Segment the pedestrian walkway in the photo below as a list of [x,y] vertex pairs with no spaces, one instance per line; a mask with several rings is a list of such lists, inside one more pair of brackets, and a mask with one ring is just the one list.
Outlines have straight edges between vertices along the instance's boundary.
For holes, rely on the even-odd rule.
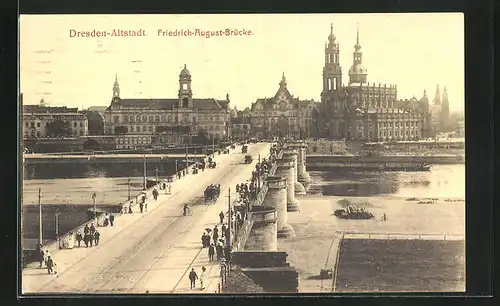
[[[160,190],[157,202],[150,196],[147,198],[148,210],[142,214],[135,211],[139,209],[135,206],[133,214],[116,214],[114,227],[98,227],[101,237],[99,245],[97,246],[86,248],[82,241],[83,247],[70,249],[64,249],[54,253],[52,257],[58,268],[58,274],[60,274],[68,270],[74,269],[74,264],[82,260],[91,254],[106,246],[106,243],[118,235],[125,229],[135,222],[153,211],[161,205],[168,202],[170,198],[174,197],[180,193],[190,189],[202,176],[210,174],[211,168],[202,172],[198,172],[198,175],[189,174],[183,177],[179,180],[175,180],[172,184],[172,194],[168,195],[164,190]],[[46,268],[38,268],[40,263],[32,263],[23,269],[22,276],[23,292],[36,292],[59,275],[48,275]],[[224,161],[229,155],[216,155],[215,159],[218,164]],[[179,216],[183,212],[179,209]]]

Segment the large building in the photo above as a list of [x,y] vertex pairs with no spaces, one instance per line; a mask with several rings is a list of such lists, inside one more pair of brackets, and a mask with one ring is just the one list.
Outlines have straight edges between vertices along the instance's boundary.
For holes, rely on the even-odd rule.
[[22,132],[23,138],[45,138],[50,137],[54,138],[69,137],[76,137],[88,135],[88,120],[85,114],[78,112],[78,108],[58,107],[54,107],[44,106],[43,98],[40,105],[24,105],[23,108]]
[[[224,139],[230,137],[231,130],[229,113],[230,95],[226,94],[226,100],[218,100],[211,98],[199,99],[193,98],[191,74],[185,65],[179,76],[178,98],[142,99],[121,98],[119,85],[116,77],[113,89],[113,95],[111,103],[105,112],[104,128],[105,134],[126,135],[137,135],[142,137],[148,135],[152,137],[151,143],[155,143],[155,139],[161,139],[167,142],[189,142],[192,136],[203,133],[216,139]],[[127,137],[134,139],[138,137]]]
[[437,133],[442,132],[449,132],[454,130],[454,128],[450,123],[450,114],[448,96],[446,87],[443,88],[442,100],[441,98],[439,84],[436,87],[435,97],[431,108],[431,112],[433,124],[433,126]]
[[362,55],[358,29],[356,43],[354,47],[352,66],[349,70],[349,81],[347,87],[342,84],[342,68],[339,61],[340,49],[334,33],[332,24],[328,42],[325,46],[325,62],[323,70],[323,90],[321,94],[322,107],[321,112],[321,131],[323,136],[332,139],[340,139],[374,141],[392,141],[421,139],[424,128],[424,115],[417,109],[405,109],[397,107],[397,86],[394,85],[367,83],[367,71],[362,64]]
[[301,100],[293,96],[288,90],[285,75],[283,74],[281,82],[279,84],[279,88],[274,96],[270,98],[257,99],[252,105],[250,110],[251,118],[252,133],[259,138],[284,137],[299,138],[305,138],[315,136],[317,128],[317,102],[310,100]]

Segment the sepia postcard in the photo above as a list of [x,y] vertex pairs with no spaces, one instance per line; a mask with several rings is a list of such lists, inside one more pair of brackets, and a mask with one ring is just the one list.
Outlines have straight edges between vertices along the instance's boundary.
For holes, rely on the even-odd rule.
[[464,15],[452,13],[399,14],[49,15],[20,15],[19,95],[22,154],[21,249],[22,253],[22,295],[101,294],[252,294],[465,292],[465,224]]

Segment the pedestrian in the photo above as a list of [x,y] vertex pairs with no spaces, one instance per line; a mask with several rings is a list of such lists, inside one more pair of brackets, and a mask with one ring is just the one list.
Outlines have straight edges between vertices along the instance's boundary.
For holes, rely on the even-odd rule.
[[84,235],[83,240],[87,248],[88,248],[89,244],[89,233],[88,233]]
[[40,265],[39,267],[41,268],[43,264],[44,260],[44,256],[43,245],[39,243],[36,247],[36,252],[38,260]]
[[104,224],[103,224],[105,227],[108,226],[109,222],[109,215],[107,212],[105,215]]
[[90,235],[93,235],[96,229],[95,228],[94,224],[92,222],[90,227],[89,230]]
[[223,211],[221,211],[219,215],[220,221],[221,224],[225,223],[223,222],[224,220],[224,216],[225,216]]
[[52,256],[51,255],[49,251],[50,250],[46,250],[44,254],[44,262],[47,267],[48,258]]
[[207,246],[206,243],[206,234],[204,231],[201,237],[202,245],[203,249],[204,248]]
[[190,283],[190,287],[191,289],[195,288],[195,284],[197,278],[198,280],[198,277],[195,271],[194,272],[194,268],[192,268],[191,272],[189,274]]
[[132,207],[133,203],[133,201],[130,201],[128,209],[128,213],[131,214],[133,213]]
[[140,207],[140,212],[143,213],[144,206],[144,202],[142,200],[139,205]]
[[82,233],[81,235],[80,231],[77,231],[76,236],[77,244],[78,242],[78,247],[80,247],[82,239],[83,239],[82,237]]
[[52,274],[50,273],[53,272],[53,267],[54,263],[50,255],[49,255],[47,259],[46,265],[47,265],[48,274]]
[[219,261],[222,257],[223,253],[223,248],[220,243],[217,243],[216,250],[217,261],[218,259]]
[[111,214],[109,218],[110,224],[112,226],[114,226],[114,220],[115,218],[113,214]]
[[100,233],[96,230],[94,234],[94,238],[95,246],[98,246],[100,237]]
[[226,284],[227,268],[224,258],[222,258],[220,266],[220,274],[222,285],[222,287],[225,287]]
[[214,256],[215,250],[214,244],[211,244],[208,250],[209,262],[212,262],[214,260]]
[[226,231],[226,227],[224,223],[222,226],[222,234],[221,232],[223,239],[225,237]]
[[203,265],[201,269],[202,271],[199,278],[200,282],[201,289],[203,290],[204,288],[204,280],[206,276],[206,269]]
[[91,248],[93,246],[94,236],[94,235],[89,233],[88,238],[88,240]]
[[216,242],[218,241],[219,236],[218,231],[216,231],[214,230],[212,237],[213,241]]
[[87,235],[89,232],[89,228],[87,223],[84,228],[84,235]]

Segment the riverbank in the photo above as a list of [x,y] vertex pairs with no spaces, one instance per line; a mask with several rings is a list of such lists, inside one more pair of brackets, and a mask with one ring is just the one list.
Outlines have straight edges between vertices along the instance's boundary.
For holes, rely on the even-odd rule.
[[[439,198],[432,204],[420,204],[414,201],[407,201],[405,197],[386,196],[372,197],[307,196],[298,198],[301,205],[301,212],[288,213],[288,223],[295,229],[296,237],[292,239],[278,240],[278,250],[288,252],[288,261],[299,271],[299,291],[313,293],[322,292],[321,288],[331,286],[331,280],[320,280],[318,276],[331,256],[336,254],[329,254],[332,243],[338,236],[337,231],[350,231],[355,232],[425,234],[454,234],[465,235],[465,201],[448,202],[445,198]],[[333,214],[334,210],[342,207],[337,202],[343,199],[348,199],[355,202],[364,203],[365,209],[375,214],[375,220],[339,220]],[[380,220],[384,212],[387,216],[387,222]]]

